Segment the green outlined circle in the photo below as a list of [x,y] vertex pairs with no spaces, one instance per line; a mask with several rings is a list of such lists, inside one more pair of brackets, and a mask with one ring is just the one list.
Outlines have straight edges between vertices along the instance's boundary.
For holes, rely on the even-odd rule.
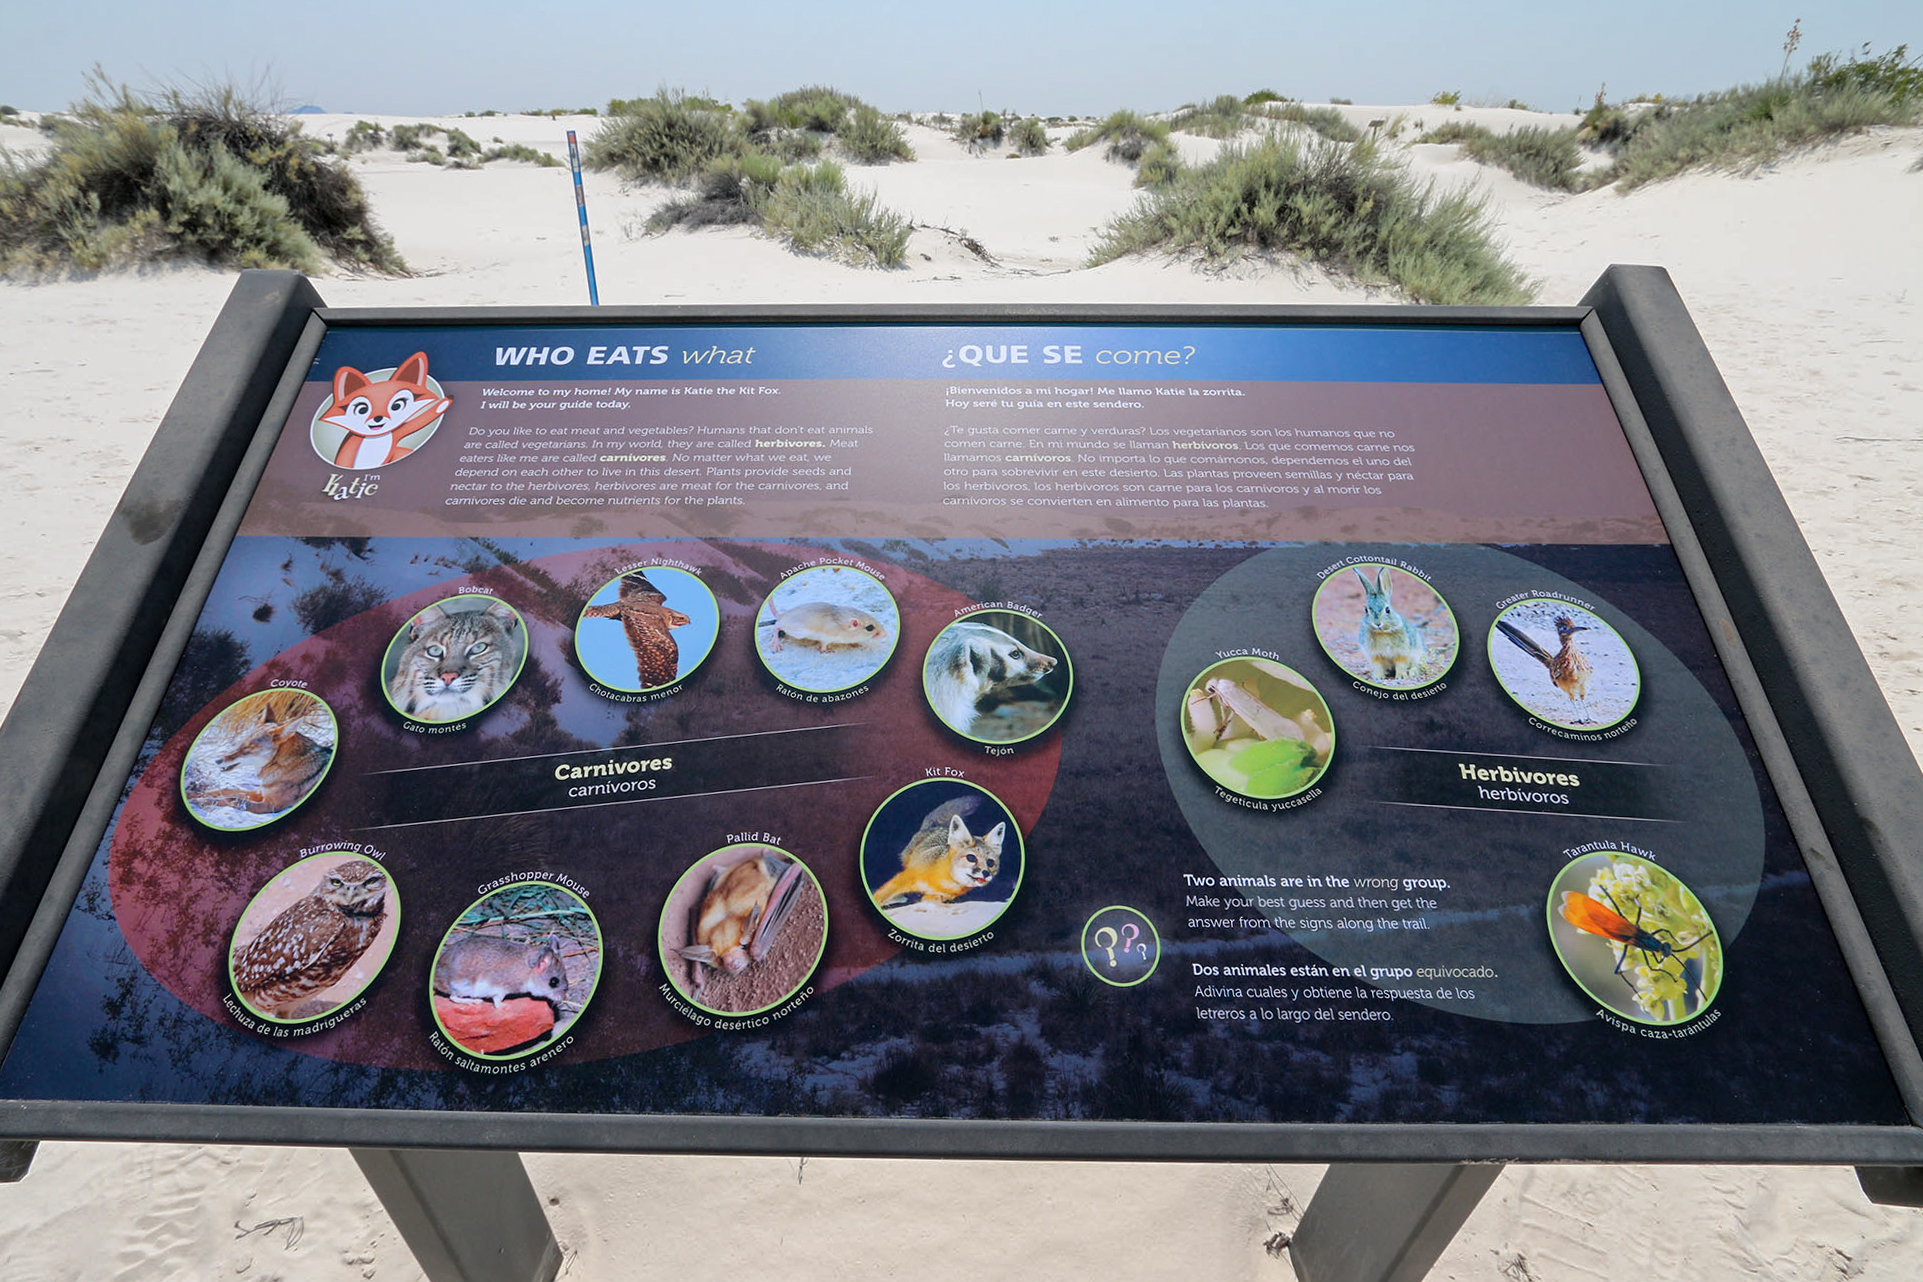
[[[177,787],[184,807],[197,822],[216,831],[243,832],[255,830],[291,814],[319,789],[339,752],[339,718],[327,701],[305,689],[285,687],[253,692],[229,704],[197,734],[184,756]],[[233,822],[216,822],[215,813],[235,817]]]
[[1622,633],[1591,609],[1554,597],[1529,597],[1502,608],[1491,625],[1486,644],[1491,671],[1505,694],[1528,714],[1549,725],[1570,731],[1601,732],[1620,724],[1632,715],[1641,695],[1641,673],[1634,654]]
[[1140,910],[1128,905],[1110,905],[1096,911],[1086,921],[1080,937],[1080,949],[1085,965],[1102,982],[1118,988],[1135,987],[1150,978],[1158,967],[1161,953],[1159,933],[1150,919]]
[[1219,786],[1240,796],[1267,801],[1283,800],[1310,789],[1324,776],[1333,758],[1337,732],[1329,705],[1314,685],[1292,667],[1270,659],[1248,656],[1220,660],[1203,669],[1187,685],[1179,709],[1181,739],[1198,768]]
[[[379,861],[350,850],[332,850],[301,859],[279,871],[250,898],[230,936],[226,974],[235,997],[251,1015],[275,1025],[296,1026],[324,1018],[357,1000],[385,968],[398,938],[402,902],[388,869]],[[274,1013],[298,1009],[298,1016]]]
[[803,693],[832,694],[854,689],[877,676],[897,649],[901,631],[900,610],[891,591],[878,575],[854,565],[810,565],[786,575],[759,604],[755,618],[755,651],[764,668],[780,683]]
[[[1005,914],[1019,893],[1025,873],[1025,838],[1011,810],[1000,797],[978,784],[952,777],[917,780],[897,790],[881,803],[865,825],[859,850],[862,881],[870,902],[892,927],[917,939],[940,942],[969,938],[988,929]],[[915,900],[885,905],[882,891],[901,880],[930,887]],[[993,894],[1012,868],[1013,882],[1001,890],[1001,899],[969,897],[977,891]],[[908,859],[910,846],[937,854],[932,860]],[[985,860],[995,864],[987,879],[972,885]],[[951,841],[957,819],[967,838],[958,844]],[[915,891],[906,887],[888,894],[888,901]],[[954,924],[952,931],[932,928],[945,918]],[[943,902],[930,899],[952,888],[959,888]]]
[[[685,869],[664,900],[657,935],[657,954],[667,979],[681,998],[705,1013],[731,1019],[755,1016],[782,1005],[805,987],[824,955],[829,928],[827,899],[818,877],[803,860],[778,846],[757,842],[737,842],[715,849]],[[753,942],[740,932],[759,904],[763,910],[790,866],[800,869],[800,878],[789,911],[763,942],[764,955],[752,957]],[[715,930],[703,933],[702,920],[711,904],[723,909]],[[752,1004],[736,1009],[715,999],[714,992],[724,991],[724,1002],[738,994]],[[702,962],[686,955],[688,949],[706,949],[714,959]],[[737,911],[726,911],[730,900]]]
[[1724,979],[1724,954],[1721,937],[1700,898],[1679,878],[1653,860],[1607,848],[1570,860],[1552,881],[1546,905],[1548,931],[1553,948],[1566,972],[1589,997],[1625,1019],[1648,1025],[1672,1026],[1698,1018],[1714,1002]]
[[[624,570],[599,587],[582,606],[572,638],[577,659],[590,679],[611,691],[636,694],[667,688],[691,676],[711,654],[719,632],[719,608],[712,591],[698,574],[674,565],[643,565]],[[589,615],[591,610],[624,612]]]
[[[1460,628],[1452,608],[1432,582],[1404,567],[1376,559],[1349,563],[1323,577],[1311,604],[1312,629],[1326,657],[1345,673],[1366,686],[1385,691],[1423,690],[1443,680],[1460,657]],[[1404,625],[1414,625],[1417,644],[1409,646]],[[1381,606],[1372,611],[1379,586]],[[1370,619],[1380,626],[1364,629]]]
[[[385,461],[364,465],[339,461],[338,454],[355,434],[338,424],[324,422],[325,416],[337,408],[331,381],[328,390],[310,421],[309,438],[316,455],[331,466],[358,471],[371,471],[398,464],[426,445],[443,423],[447,410],[397,434],[393,444],[407,449],[409,453],[391,463]],[[370,383],[379,384],[393,379],[401,366],[372,369],[362,374]],[[448,399],[440,381],[424,372],[420,383],[438,399]]]
[[[1060,719],[1073,697],[1074,663],[1060,637],[1037,617],[1014,611],[983,609],[964,614],[943,628],[931,642],[922,662],[922,690],[931,710],[946,727],[970,741],[987,744],[1011,744],[1029,741],[1049,731]],[[983,699],[997,700],[989,709],[981,708]]]
[[[539,1053],[568,1036],[594,997],[602,971],[604,939],[598,920],[581,895],[557,882],[533,879],[502,886],[474,901],[450,925],[436,949],[429,973],[428,1000],[435,1026],[454,1048],[478,1060],[507,1062]],[[528,1003],[546,1004],[554,1017],[551,1026],[528,1039],[502,1043],[501,1038],[517,1036],[518,1021],[533,1008]],[[552,985],[558,968],[564,986]]]
[[[438,600],[414,612],[397,631],[383,655],[379,679],[384,698],[397,713],[415,723],[453,725],[468,721],[494,706],[512,690],[524,669],[529,647],[526,623],[519,610],[500,598],[486,593],[462,593]],[[491,696],[483,695],[485,670],[467,679],[467,669],[480,666],[495,672],[506,662],[497,657],[503,648],[513,652],[512,670]],[[448,663],[459,664],[452,682],[445,680]],[[414,679],[403,680],[403,665],[415,673]],[[465,619],[469,615],[486,615],[487,621]],[[450,652],[446,640],[456,641]]]

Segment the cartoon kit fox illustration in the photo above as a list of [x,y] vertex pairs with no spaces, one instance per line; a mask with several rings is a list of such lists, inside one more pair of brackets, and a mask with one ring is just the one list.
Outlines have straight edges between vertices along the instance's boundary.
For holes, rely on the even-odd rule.
[[428,424],[451,408],[451,399],[440,396],[427,385],[428,358],[420,351],[403,361],[388,378],[376,383],[358,369],[341,367],[333,380],[332,410],[320,419],[348,433],[332,459],[336,466],[359,470],[386,467],[414,451],[400,444],[401,437]]
[[1006,825],[998,822],[983,836],[972,835],[962,815],[975,807],[973,798],[964,798],[941,805],[928,815],[901,854],[902,870],[873,893],[875,905],[887,908],[918,894],[925,903],[942,904],[989,884],[999,870]]

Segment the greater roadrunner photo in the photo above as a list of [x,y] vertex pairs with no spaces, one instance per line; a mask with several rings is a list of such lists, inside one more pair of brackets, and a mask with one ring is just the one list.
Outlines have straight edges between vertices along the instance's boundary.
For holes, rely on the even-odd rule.
[[1574,702],[1587,699],[1588,684],[1592,669],[1591,664],[1575,645],[1574,633],[1590,630],[1586,625],[1576,625],[1571,617],[1557,616],[1554,625],[1560,647],[1554,654],[1519,629],[1505,621],[1497,620],[1496,626],[1511,642],[1544,665],[1553,684]]

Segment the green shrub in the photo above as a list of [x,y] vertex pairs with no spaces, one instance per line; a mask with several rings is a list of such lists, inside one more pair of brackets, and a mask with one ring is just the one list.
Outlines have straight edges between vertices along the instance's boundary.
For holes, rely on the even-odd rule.
[[914,154],[899,126],[887,119],[876,109],[861,102],[850,111],[837,136],[838,143],[844,152],[857,163],[876,164],[896,160],[913,161]]
[[489,148],[481,158],[483,163],[499,160],[521,161],[544,167],[563,167],[564,162],[550,153],[524,144],[500,144]]
[[1242,100],[1232,95],[1221,95],[1207,104],[1185,109],[1177,113],[1169,123],[1172,130],[1219,139],[1230,138],[1243,129],[1247,122],[1247,114]]
[[406,152],[403,159],[409,163],[426,163],[439,167],[447,165],[447,158],[436,145],[425,143]]
[[1554,190],[1578,190],[1582,155],[1577,141],[1579,130],[1527,126],[1502,135],[1477,124],[1449,121],[1417,138],[1418,143],[1459,143],[1464,154],[1480,163],[1499,166],[1527,183]]
[[1250,250],[1285,250],[1370,282],[1387,280],[1422,302],[1510,304],[1527,301],[1533,292],[1522,272],[1499,253],[1482,200],[1462,192],[1438,195],[1433,185],[1417,185],[1370,140],[1346,146],[1317,138],[1303,142],[1272,136],[1249,146],[1230,145],[1208,164],[1184,170],[1174,182],[1143,197],[1136,208],[1112,222],[1091,257],[1094,264],[1150,249],[1197,251],[1210,260],[1224,261]]
[[1873,56],[1867,43],[1841,63],[1835,54],[1817,55],[1808,65],[1804,74],[1812,89],[1821,92],[1853,88],[1884,94],[1898,101],[1923,98],[1923,60],[1908,57],[1907,44],[1899,45],[1881,56]]
[[1133,111],[1121,110],[1113,113],[1098,124],[1078,131],[1065,141],[1065,147],[1071,152],[1099,142],[1107,142],[1106,155],[1108,159],[1133,165],[1138,162],[1153,142],[1167,142],[1171,129],[1166,123],[1145,119]]
[[1251,109],[1260,107],[1270,103],[1291,101],[1286,96],[1270,89],[1264,88],[1248,95],[1242,101],[1242,105]]
[[1180,174],[1183,164],[1179,152],[1171,142],[1164,140],[1151,143],[1144,152],[1137,166],[1136,176],[1133,185],[1140,188],[1160,188],[1175,180]]
[[1460,91],[1438,91],[1430,100],[1432,104],[1455,107],[1460,105],[1462,96]]
[[10,105],[4,104],[0,104],[0,119],[13,118],[18,117],[21,113],[15,108]]
[[342,150],[350,154],[378,148],[384,144],[386,136],[382,127],[377,124],[358,119],[354,125],[350,126],[343,138]]
[[655,212],[645,224],[648,232],[660,232],[676,226],[694,227],[759,223],[758,200],[774,187],[783,167],[777,158],[757,151],[713,160],[696,180],[692,194],[676,199]]
[[728,113],[707,105],[705,100],[691,100],[679,90],[662,89],[653,98],[610,102],[610,114],[597,132],[588,139],[583,162],[591,168],[615,170],[631,182],[684,183],[700,172],[712,161],[740,150],[741,144]]
[[1006,133],[1006,126],[1000,114],[985,110],[979,113],[961,116],[956,125],[954,135],[974,152],[998,147],[1003,143]]
[[263,111],[230,86],[189,94],[168,90],[146,99],[95,81],[96,96],[50,122],[50,145],[45,155],[26,162],[0,158],[0,270],[31,273],[99,269],[181,256],[235,266],[279,266],[315,271],[326,256],[349,266],[398,273],[406,269],[392,243],[373,223],[363,192],[351,171],[301,134],[299,123]]
[[1840,65],[1824,56],[1812,61],[1810,68],[1757,85],[1746,85],[1679,103],[1664,103],[1643,114],[1615,144],[1616,161],[1604,178],[1627,189],[1696,168],[1759,164],[1789,150],[1879,125],[1907,126],[1923,120],[1923,97],[1905,76],[1916,69],[1904,61],[1902,47],[1879,59],[1855,59]]
[[428,140],[439,131],[433,126],[417,123],[393,126],[389,136],[392,149],[400,151],[408,151],[432,145]]
[[484,150],[477,141],[457,127],[440,131],[447,139],[447,153],[450,158],[456,160],[473,160],[478,162]]
[[1344,115],[1330,107],[1306,107],[1296,102],[1285,102],[1279,105],[1268,107],[1264,113],[1269,118],[1303,125],[1329,139],[1340,142],[1357,142],[1363,135],[1361,130],[1348,121]]
[[1017,154],[1024,156],[1038,156],[1047,152],[1051,144],[1043,120],[1038,117],[1024,117],[1016,122],[1008,131],[1008,139]]
[[823,255],[853,264],[893,268],[902,265],[911,228],[907,219],[880,206],[875,194],[849,192],[841,168],[829,160],[813,166],[795,166],[784,170],[759,206],[765,228],[789,242],[798,252]]

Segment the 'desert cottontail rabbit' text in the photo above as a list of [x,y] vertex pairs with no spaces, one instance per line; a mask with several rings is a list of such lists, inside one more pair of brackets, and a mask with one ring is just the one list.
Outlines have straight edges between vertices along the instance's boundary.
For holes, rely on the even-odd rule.
[[1387,567],[1377,567],[1373,584],[1360,567],[1352,567],[1365,590],[1365,611],[1358,629],[1358,642],[1376,682],[1413,678],[1418,675],[1427,658],[1427,649],[1421,626],[1400,614],[1391,603],[1392,577]]

